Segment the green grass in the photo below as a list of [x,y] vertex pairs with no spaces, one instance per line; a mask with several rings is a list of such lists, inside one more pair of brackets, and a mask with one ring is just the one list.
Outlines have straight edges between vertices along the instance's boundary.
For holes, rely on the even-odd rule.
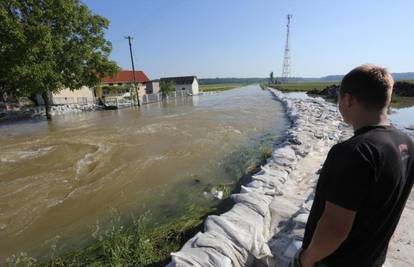
[[288,92],[305,92],[307,91],[316,89],[317,90],[321,90],[331,85],[337,84],[340,82],[311,82],[309,83],[294,83],[276,84],[272,84],[268,85],[269,87],[277,89],[281,91]]
[[200,89],[202,92],[221,91],[229,90],[233,89],[247,85],[248,84],[238,83],[224,83],[222,84],[214,84],[200,85]]

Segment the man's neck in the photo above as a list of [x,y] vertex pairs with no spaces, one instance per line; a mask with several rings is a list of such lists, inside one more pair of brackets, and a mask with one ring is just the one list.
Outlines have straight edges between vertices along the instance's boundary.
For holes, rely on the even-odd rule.
[[352,124],[354,131],[367,126],[386,126],[390,125],[390,122],[386,113],[382,112],[383,113],[363,113],[358,116],[358,117]]

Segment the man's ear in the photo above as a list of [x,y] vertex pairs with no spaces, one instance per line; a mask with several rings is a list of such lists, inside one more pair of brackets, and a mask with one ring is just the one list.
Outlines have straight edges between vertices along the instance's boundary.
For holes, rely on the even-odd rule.
[[351,94],[347,93],[345,93],[344,98],[344,102],[347,108],[348,108],[352,107],[355,103],[355,99],[356,100]]

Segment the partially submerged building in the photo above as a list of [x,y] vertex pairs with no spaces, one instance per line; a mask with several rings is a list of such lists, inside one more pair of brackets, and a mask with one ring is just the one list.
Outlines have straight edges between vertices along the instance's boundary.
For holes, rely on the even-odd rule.
[[160,82],[173,82],[175,86],[175,89],[177,93],[179,92],[188,94],[189,95],[198,95],[199,93],[199,84],[198,80],[196,76],[183,76],[181,77],[168,77],[162,78],[161,77]]
[[[97,93],[97,97],[116,96],[121,96],[125,94],[130,92],[130,88],[131,88],[134,82],[134,72],[130,70],[120,70],[115,76],[111,77],[105,77],[102,81],[102,88],[101,92]],[[142,71],[135,71],[135,80],[137,88],[138,93],[141,99],[146,93],[146,83],[150,81],[146,74]]]
[[146,94],[156,94],[160,92],[160,87],[159,82],[161,81],[157,80],[152,80],[146,83]]
[[[57,93],[50,93],[49,96],[50,103],[53,105],[57,105],[80,104],[91,104],[95,102],[95,97],[94,90],[88,87],[84,86],[81,88],[76,90],[72,90],[67,88],[61,90]],[[44,105],[44,101],[41,94],[37,94],[36,97],[37,104]]]

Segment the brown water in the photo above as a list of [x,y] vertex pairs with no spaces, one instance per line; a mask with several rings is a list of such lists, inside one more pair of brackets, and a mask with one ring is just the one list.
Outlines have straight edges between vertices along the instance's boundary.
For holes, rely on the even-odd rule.
[[230,91],[162,103],[156,103],[143,106],[140,110],[128,109],[82,113],[58,116],[50,123],[43,120],[24,122],[0,126],[0,259],[21,251],[26,251],[35,256],[44,256],[56,240],[66,249],[78,248],[91,240],[92,226],[108,219],[112,210],[117,210],[122,216],[138,215],[151,209],[156,219],[164,220],[179,213],[185,204],[210,205],[214,200],[203,192],[215,185],[239,178],[241,166],[259,157],[261,148],[275,141],[286,126],[286,122],[281,105],[272,99],[269,92],[260,90],[259,86],[250,86]]

